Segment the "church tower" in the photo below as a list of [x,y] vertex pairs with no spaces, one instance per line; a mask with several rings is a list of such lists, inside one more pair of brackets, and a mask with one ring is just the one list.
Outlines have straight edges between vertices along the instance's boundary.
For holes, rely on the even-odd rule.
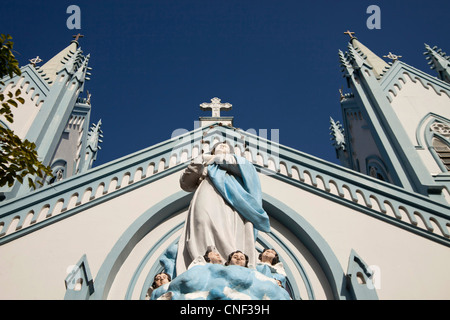
[[[6,126],[12,130],[22,139],[26,139],[35,143],[39,159],[44,165],[51,166],[54,176],[45,178],[44,184],[52,184],[69,177],[83,172],[90,168],[96,156],[97,148],[92,149],[92,144],[88,141],[91,105],[91,96],[88,92],[86,99],[80,95],[84,92],[85,83],[89,78],[91,68],[88,66],[90,55],[83,55],[78,39],[83,35],[77,35],[67,47],[41,66],[36,65],[42,61],[39,57],[30,60],[30,64],[21,67],[21,76],[9,77],[2,79],[6,86],[0,89],[3,92],[20,87],[25,103],[14,110],[14,122],[10,124],[3,121],[0,124]],[[26,183],[22,185],[17,182],[13,187],[1,189],[4,199],[8,200],[27,193],[30,189]],[[100,124],[93,126],[91,136],[99,136]]]
[[348,31],[351,38],[346,52],[338,51],[344,75],[351,93],[341,94],[341,105],[343,117],[342,131],[333,123],[331,127],[334,140],[342,132],[346,137],[339,143],[334,143],[338,157],[343,165],[360,172],[445,203],[449,194],[447,190],[450,186],[449,172],[450,168],[450,103],[449,62],[447,57],[426,45],[431,65],[438,71],[439,78],[434,77],[407,64],[399,59],[402,57],[390,53],[383,57],[393,60],[389,64],[375,54]]

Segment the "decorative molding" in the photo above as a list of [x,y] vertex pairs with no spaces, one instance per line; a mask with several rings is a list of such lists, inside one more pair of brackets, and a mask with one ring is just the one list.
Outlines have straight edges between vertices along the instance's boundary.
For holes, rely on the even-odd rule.
[[[395,97],[402,88],[402,84],[403,84],[410,80],[415,83],[418,81],[427,89],[431,88],[440,96],[443,94],[450,98],[450,84],[447,83],[420,70],[408,65],[401,61],[396,61],[386,73],[383,77],[380,83],[381,87],[390,103],[393,101],[391,94]],[[405,78],[407,75],[409,79]]]
[[[226,140],[235,146],[235,152],[239,153],[254,163],[259,172],[306,190],[373,216],[442,244],[450,247],[450,207],[421,195],[312,156],[235,128],[215,125],[211,127],[198,129],[117,160],[89,170],[85,173],[67,178],[54,186],[47,186],[17,198],[0,203],[0,245],[13,240],[93,206],[157,180],[185,168],[192,158],[200,153],[204,145],[212,145],[217,141]],[[45,211],[45,218],[39,215]]]

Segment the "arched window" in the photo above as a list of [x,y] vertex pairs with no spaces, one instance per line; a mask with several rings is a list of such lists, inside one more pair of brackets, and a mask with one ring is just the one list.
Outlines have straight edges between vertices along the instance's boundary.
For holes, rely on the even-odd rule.
[[428,149],[432,155],[442,172],[450,172],[450,120],[433,113],[428,113],[421,121],[416,131],[416,136],[417,142],[416,149],[423,150]]
[[59,159],[55,161],[54,161],[52,165],[51,165],[53,177],[48,180],[47,182],[48,184],[52,184],[57,182],[65,178],[66,176],[66,170],[67,164],[65,160]]
[[439,158],[442,162],[446,170],[446,171],[450,171],[450,126],[447,124],[439,121],[435,121],[430,127],[430,129],[433,133],[432,140],[432,145],[435,151]]
[[367,173],[368,175],[380,180],[389,182],[389,180],[385,163],[377,156],[374,155],[367,157],[366,162]]

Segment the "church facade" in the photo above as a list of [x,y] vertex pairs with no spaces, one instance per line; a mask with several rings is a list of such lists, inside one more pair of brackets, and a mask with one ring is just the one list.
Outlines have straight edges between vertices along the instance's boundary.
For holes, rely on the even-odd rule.
[[450,279],[447,269],[450,264],[450,183],[448,171],[450,152],[450,60],[442,52],[426,45],[427,57],[439,75],[435,77],[406,64],[397,56],[390,54],[391,63],[385,62],[351,34],[347,52],[339,52],[345,80],[350,93],[341,94],[342,124],[331,119],[331,132],[336,153],[342,164],[337,165],[234,127],[233,118],[221,116],[220,111],[232,108],[217,98],[200,106],[205,110],[212,110],[212,117],[201,117],[199,128],[98,167],[92,167],[101,141],[101,120],[90,128],[90,98],[81,98],[89,72],[89,55],[83,56],[77,39],[40,68],[32,63],[21,68],[22,76],[4,80],[3,92],[18,86],[25,92],[26,104],[18,108],[14,130],[22,137],[36,142],[38,152],[45,164],[51,166],[56,177],[34,192],[19,184],[4,190],[0,211],[0,299],[146,299],[155,274],[164,270],[161,259],[169,248],[178,242],[193,194],[180,190],[179,178],[190,161],[222,140],[233,146],[235,154],[247,158],[256,168],[261,182],[263,206],[270,219],[270,233],[258,232],[256,249],[275,248],[284,266],[287,279],[285,289],[293,300],[414,299],[448,299]]

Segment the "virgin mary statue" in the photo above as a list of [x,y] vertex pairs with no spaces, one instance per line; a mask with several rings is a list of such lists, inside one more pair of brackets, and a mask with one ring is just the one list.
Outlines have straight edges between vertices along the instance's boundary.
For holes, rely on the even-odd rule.
[[260,182],[255,167],[244,158],[231,153],[231,148],[227,143],[221,142],[213,147],[211,154],[203,154],[193,160],[183,173],[180,179],[180,187],[187,192],[195,192],[191,201],[184,227],[179,241],[176,262],[176,271],[178,275],[186,271],[193,260],[204,255],[208,247],[214,246],[225,262],[227,256],[234,251],[239,250],[249,256],[248,268],[255,268],[257,255],[255,247],[256,232],[259,230],[265,232],[270,232],[270,224],[268,216],[262,206],[262,199]]

